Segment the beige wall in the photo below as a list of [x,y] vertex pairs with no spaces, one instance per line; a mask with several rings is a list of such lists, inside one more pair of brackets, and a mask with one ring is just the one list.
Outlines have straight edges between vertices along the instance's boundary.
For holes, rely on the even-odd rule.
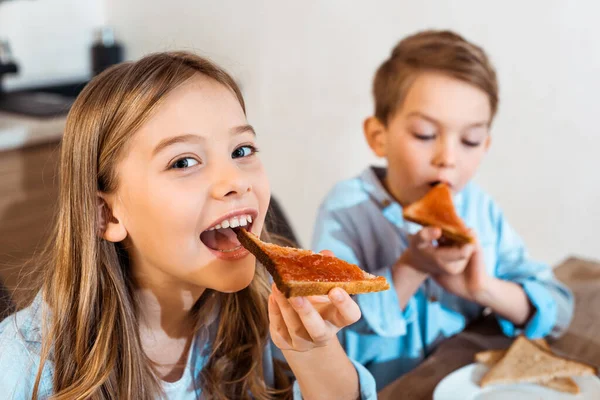
[[8,40],[20,68],[19,74],[6,77],[6,87],[11,88],[24,87],[58,81],[70,81],[87,78],[90,73],[90,64],[89,49],[93,40],[94,30],[104,23],[104,0],[16,0],[0,4],[0,39]]
[[317,206],[334,182],[354,175],[374,160],[362,139],[361,122],[371,111],[370,82],[375,69],[399,38],[416,30],[427,28],[452,28],[485,47],[498,68],[501,85],[500,111],[493,130],[494,145],[476,180],[500,202],[513,225],[522,234],[533,255],[553,264],[570,254],[600,258],[597,228],[600,224],[600,205],[598,97],[600,90],[600,44],[599,3],[592,1],[524,1],[484,2],[478,0],[409,2],[405,1],[354,2],[344,1],[218,1],[179,0],[149,2],[144,0],[105,0],[106,17],[128,45],[130,59],[151,51],[179,48],[193,49],[212,57],[236,75],[242,84],[248,102],[250,120],[258,129],[263,157],[270,173],[274,193],[281,199],[305,245],[309,244]]

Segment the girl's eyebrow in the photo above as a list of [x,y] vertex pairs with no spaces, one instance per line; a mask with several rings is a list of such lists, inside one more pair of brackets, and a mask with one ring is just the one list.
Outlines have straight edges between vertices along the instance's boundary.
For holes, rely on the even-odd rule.
[[177,143],[188,142],[202,142],[206,139],[200,136],[192,134],[185,134],[181,135],[175,136],[163,139],[159,143],[154,149],[152,153],[153,157],[166,148],[172,145]]
[[[172,145],[177,143],[188,142],[202,142],[206,139],[201,136],[193,134],[183,134],[163,139],[159,143],[154,149],[152,153],[153,157],[166,148]],[[256,136],[255,131],[251,125],[241,125],[243,126],[238,126],[231,129],[230,132],[231,136],[248,132],[255,136]]]
[[234,135],[241,134],[246,132],[250,132],[253,136],[256,136],[256,133],[254,129],[251,125],[241,125],[243,126],[238,126],[231,129],[230,132],[232,136]]

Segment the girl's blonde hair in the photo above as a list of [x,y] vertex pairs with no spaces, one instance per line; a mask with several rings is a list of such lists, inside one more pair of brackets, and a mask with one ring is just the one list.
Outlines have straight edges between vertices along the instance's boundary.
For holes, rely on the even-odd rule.
[[[244,101],[236,83],[227,73],[206,59],[183,51],[149,55],[136,62],[125,63],[112,67],[90,82],[75,102],[69,114],[62,144],[59,168],[59,194],[57,216],[54,232],[43,254],[42,297],[48,307],[44,311],[44,328],[41,362],[37,373],[32,399],[37,397],[44,364],[50,360],[54,365],[53,385],[54,399],[152,399],[162,395],[160,383],[140,341],[133,281],[126,252],[121,245],[103,240],[98,234],[98,191],[109,193],[117,190],[118,182],[115,167],[124,154],[132,135],[149,119],[164,100],[166,95],[196,74],[201,74],[222,84],[234,93],[245,113]],[[207,290],[192,311],[197,324],[201,325],[203,313],[218,303],[220,307],[220,321],[208,360],[201,372],[199,385],[205,398],[226,399],[266,399],[282,393],[266,386],[263,374],[263,352],[268,340],[267,300],[269,288],[264,269],[257,266],[256,275],[249,287],[237,293],[225,294]],[[276,364],[276,385],[286,390],[290,387],[280,366]]]

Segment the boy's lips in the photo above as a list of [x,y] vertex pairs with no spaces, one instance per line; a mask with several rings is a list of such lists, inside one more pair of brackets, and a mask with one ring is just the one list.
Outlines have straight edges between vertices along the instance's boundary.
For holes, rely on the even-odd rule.
[[453,187],[453,186],[449,181],[445,180],[433,180],[435,181],[431,181],[427,184],[431,187],[433,187],[439,184],[444,184],[448,186],[451,190]]

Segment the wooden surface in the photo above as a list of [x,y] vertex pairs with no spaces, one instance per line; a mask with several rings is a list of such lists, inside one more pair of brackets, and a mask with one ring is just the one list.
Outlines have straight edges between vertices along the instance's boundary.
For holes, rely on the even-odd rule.
[[[378,398],[383,400],[402,399],[431,399],[436,386],[442,379],[455,370],[472,363],[476,352],[489,349],[500,349],[509,347],[512,341],[502,334],[498,325],[493,317],[488,317],[473,324],[463,332],[443,342],[434,353],[417,368],[388,385],[380,391]],[[555,271],[558,278],[573,290],[576,300],[575,312],[570,328],[564,336],[555,342],[550,342],[552,350],[557,354],[600,367],[600,286],[600,263],[575,258],[571,258],[562,263]]]
[[23,266],[32,257],[43,243],[50,228],[53,212],[53,205],[57,198],[56,173],[58,154],[58,144],[54,143],[15,150],[0,152],[0,278],[16,300],[20,299],[23,291],[28,289],[29,280],[27,275],[29,271]]

